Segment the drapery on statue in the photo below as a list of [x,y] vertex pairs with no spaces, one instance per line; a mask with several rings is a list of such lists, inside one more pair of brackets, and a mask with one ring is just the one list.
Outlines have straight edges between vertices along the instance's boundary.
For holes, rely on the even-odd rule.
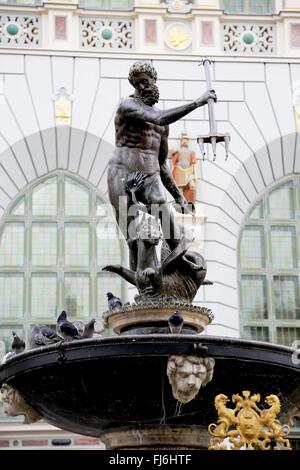
[[171,152],[172,156],[172,161],[173,169],[172,174],[176,183],[186,200],[194,204],[196,200],[196,185],[197,181],[196,164],[196,157],[195,152],[189,149],[189,138],[186,133],[182,133],[180,141],[180,148]]
[[[114,155],[108,165],[108,189],[110,201],[115,210],[118,224],[129,246],[130,271],[124,275],[125,268],[118,266],[108,266],[103,269],[118,273],[137,286],[141,294],[147,293],[152,296],[155,291],[163,295],[162,280],[162,271],[178,270],[178,263],[180,263],[180,271],[184,275],[186,269],[191,272],[191,278],[199,277],[198,271],[202,271],[201,280],[205,277],[206,272],[204,263],[184,256],[193,240],[186,236],[175,221],[173,209],[167,204],[165,189],[169,191],[182,211],[193,213],[193,206],[187,202],[175,182],[167,166],[169,126],[195,109],[206,104],[209,98],[217,100],[214,90],[206,91],[200,98],[182,106],[162,111],[153,106],[158,102],[159,92],[156,85],[157,73],[151,64],[146,62],[135,62],[130,69],[128,79],[135,89],[134,94],[120,101],[115,117],[116,145]],[[160,220],[167,255],[164,259],[162,269],[158,262],[153,245],[153,233],[149,233],[148,242],[140,237],[138,229],[132,233],[132,225],[136,226],[138,211],[151,213],[158,224]],[[197,290],[193,294],[186,297],[194,297]],[[198,288],[200,284],[196,282]]]

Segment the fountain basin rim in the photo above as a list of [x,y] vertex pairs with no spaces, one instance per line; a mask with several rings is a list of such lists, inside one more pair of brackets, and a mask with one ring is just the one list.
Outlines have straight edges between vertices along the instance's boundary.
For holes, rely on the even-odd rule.
[[300,371],[300,364],[292,364],[292,355],[297,349],[275,344],[257,341],[252,341],[228,337],[222,337],[198,335],[184,335],[154,334],[150,335],[115,336],[93,339],[79,340],[64,344],[57,344],[39,348],[19,354],[0,367],[0,385],[26,371],[36,369],[55,364],[90,360],[108,357],[149,356],[191,355],[212,357],[218,360],[232,359],[239,361],[253,361],[274,364]]

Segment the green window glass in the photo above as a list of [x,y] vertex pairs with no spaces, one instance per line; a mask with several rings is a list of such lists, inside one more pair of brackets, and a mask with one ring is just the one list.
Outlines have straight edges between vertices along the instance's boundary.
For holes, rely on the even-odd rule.
[[300,178],[296,175],[269,189],[265,193],[249,212],[245,220],[240,234],[239,257],[240,303],[240,323],[242,336],[253,339],[266,340],[291,346],[294,340],[300,340],[300,287],[299,282],[300,204]]
[[262,319],[267,318],[267,297],[266,280],[265,276],[259,276],[243,275],[241,282],[241,307],[243,316],[247,319]]
[[74,223],[67,223],[65,226],[65,262],[67,266],[89,266],[89,232],[90,232],[88,224]]
[[223,0],[223,4],[224,12],[232,14],[236,13],[237,14],[270,14],[274,12],[274,0]]
[[23,317],[24,305],[24,278],[23,274],[19,273],[0,273],[0,319],[12,319],[14,318],[18,319]]
[[33,273],[31,279],[32,286],[31,291],[31,313],[32,317],[36,318],[47,319],[52,317],[52,321],[56,317],[57,309],[57,283],[56,274],[48,273]]
[[61,310],[66,309],[70,320],[96,318],[101,319],[103,312],[107,310],[106,292],[111,291],[125,302],[125,282],[117,276],[102,271],[102,267],[109,263],[126,264],[124,258],[123,242],[116,229],[116,224],[111,206],[99,195],[96,189],[85,182],[63,171],[58,171],[46,178],[42,178],[27,188],[16,200],[0,226],[0,353],[9,350],[12,341],[11,330],[18,330],[26,342],[32,324],[37,323],[55,325],[57,316]]
[[53,223],[46,223],[32,222],[32,265],[37,266],[48,266],[57,264],[57,224]]
[[281,186],[270,193],[269,198],[269,204],[270,218],[274,219],[278,218],[281,219],[295,219],[295,209],[293,189],[293,182],[289,182]]
[[71,273],[73,274],[66,274],[65,279],[65,307],[71,316],[82,317],[89,317],[89,299],[90,295],[89,280],[89,275],[87,274]]
[[24,262],[24,246],[25,240],[24,223],[20,222],[12,222],[6,224],[3,229],[1,236],[0,243],[0,265],[13,266],[23,266]]
[[265,265],[264,235],[263,231],[263,227],[259,226],[248,226],[244,229],[241,241],[241,264],[243,267],[254,268],[259,268]]
[[274,276],[273,281],[273,286],[274,304],[276,317],[277,319],[292,320],[300,320],[299,292],[299,283],[298,276]]
[[274,268],[285,269],[291,269],[297,266],[296,239],[296,231],[295,227],[275,226],[271,226],[271,245],[272,259],[271,261]]
[[66,177],[65,186],[65,212],[66,216],[88,216],[89,212],[89,191],[83,186],[77,182]]

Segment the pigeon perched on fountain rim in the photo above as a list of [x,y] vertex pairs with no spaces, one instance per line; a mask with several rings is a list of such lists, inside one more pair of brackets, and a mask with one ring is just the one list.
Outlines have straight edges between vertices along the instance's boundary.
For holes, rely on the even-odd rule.
[[108,307],[109,311],[115,310],[121,308],[123,304],[122,303],[120,298],[114,296],[111,292],[107,292],[106,297],[107,295],[108,303]]
[[81,337],[78,333],[77,329],[72,323],[67,320],[67,314],[65,310],[63,310],[59,316],[57,320],[57,334],[66,340],[81,339]]
[[12,347],[12,351],[13,351],[17,354],[22,353],[25,349],[26,345],[24,341],[17,335],[15,331],[12,331],[13,338]]
[[31,349],[34,349],[41,346],[44,346],[52,344],[59,342],[62,338],[57,335],[55,331],[45,325],[40,325],[34,324],[31,330],[28,338]]
[[182,330],[184,322],[184,319],[181,313],[182,312],[176,311],[169,317],[168,322],[168,324],[170,332],[170,333],[175,334],[180,334]]

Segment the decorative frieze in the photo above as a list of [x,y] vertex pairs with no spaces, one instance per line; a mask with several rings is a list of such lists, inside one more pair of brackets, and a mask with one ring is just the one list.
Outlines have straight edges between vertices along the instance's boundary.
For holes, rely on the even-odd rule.
[[223,50],[228,53],[247,54],[275,54],[275,24],[266,24],[258,23],[254,24],[250,23],[223,23]]
[[89,49],[104,49],[108,50],[133,49],[133,21],[128,20],[107,18],[103,19],[94,17],[80,17],[80,43],[82,48]]
[[40,16],[36,15],[22,14],[17,14],[16,13],[1,14],[0,19],[0,47],[35,48],[40,47],[41,33],[41,29]]

